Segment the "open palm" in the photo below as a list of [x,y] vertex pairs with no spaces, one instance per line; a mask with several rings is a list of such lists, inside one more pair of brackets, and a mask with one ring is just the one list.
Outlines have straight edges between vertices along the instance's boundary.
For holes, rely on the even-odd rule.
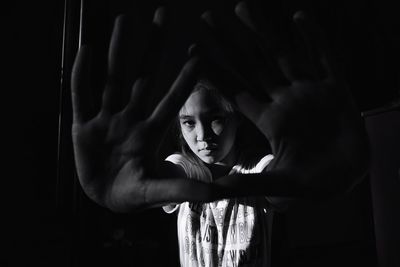
[[[242,113],[256,125],[269,141],[275,158],[267,168],[270,177],[279,177],[282,182],[271,182],[275,178],[262,180],[250,186],[248,177],[237,177],[235,181],[229,178],[217,182],[233,189],[238,194],[245,194],[242,191],[306,197],[311,198],[330,197],[349,190],[355,186],[365,175],[368,163],[368,149],[366,135],[360,112],[358,112],[347,86],[332,62],[322,31],[307,18],[303,12],[298,12],[293,16],[298,33],[297,40],[288,38],[283,41],[271,28],[263,27],[246,4],[242,2],[237,5],[232,15],[207,12],[203,14],[205,37],[202,44],[204,49],[201,53],[207,56],[210,63],[216,65],[222,71],[229,74],[231,78],[224,81],[223,92],[236,103]],[[278,185],[272,190],[272,184]]]
[[[134,78],[129,100],[125,105],[118,97],[124,88],[119,74],[124,71],[125,61],[128,47],[123,44],[124,30],[128,23],[126,16],[120,16],[116,20],[110,44],[108,60],[108,79],[104,87],[101,108],[97,111],[93,109],[92,98],[89,94],[91,84],[89,47],[83,46],[79,51],[74,66],[72,76],[72,89],[73,115],[72,135],[75,155],[75,159],[79,180],[86,194],[97,203],[117,211],[125,211],[141,209],[174,201],[181,201],[190,199],[198,200],[198,193],[202,199],[207,199],[207,187],[203,184],[180,177],[165,177],[170,179],[159,179],[157,172],[157,151],[162,141],[167,128],[190,93],[195,82],[195,75],[198,63],[196,58],[189,59],[182,68],[177,78],[168,91],[158,103],[154,103],[154,84],[150,81],[158,79],[154,73],[144,73]],[[159,20],[161,10],[157,10],[155,18]],[[159,29],[160,25],[156,24],[157,31],[151,33],[160,34]],[[143,51],[133,51],[139,56]],[[132,64],[140,65],[139,59]],[[202,194],[202,185],[206,192]],[[158,60],[153,54],[154,60]]]

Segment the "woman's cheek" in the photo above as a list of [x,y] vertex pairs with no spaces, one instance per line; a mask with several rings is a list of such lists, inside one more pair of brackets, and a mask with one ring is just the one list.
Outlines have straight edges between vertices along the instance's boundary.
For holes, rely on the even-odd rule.
[[193,147],[195,144],[196,137],[194,133],[193,132],[195,131],[190,131],[184,130],[182,131],[184,139],[187,144],[190,148],[194,148]]
[[218,136],[221,135],[222,132],[224,128],[223,125],[215,125],[214,124],[213,129],[214,134]]

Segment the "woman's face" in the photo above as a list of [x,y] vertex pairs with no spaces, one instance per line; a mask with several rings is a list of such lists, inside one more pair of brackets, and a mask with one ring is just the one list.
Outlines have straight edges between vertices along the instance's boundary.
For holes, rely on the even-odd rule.
[[184,139],[190,148],[192,152],[204,162],[208,164],[223,162],[232,150],[236,135],[238,124],[237,118],[233,112],[228,112],[223,106],[217,97],[208,90],[204,89],[200,89],[191,94],[179,112],[179,118],[181,130]]

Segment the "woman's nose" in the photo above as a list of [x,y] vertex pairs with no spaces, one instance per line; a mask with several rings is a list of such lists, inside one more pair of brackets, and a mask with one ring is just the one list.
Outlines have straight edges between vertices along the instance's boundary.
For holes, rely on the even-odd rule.
[[198,123],[196,128],[197,134],[197,141],[207,141],[212,139],[212,132],[211,127],[201,123]]

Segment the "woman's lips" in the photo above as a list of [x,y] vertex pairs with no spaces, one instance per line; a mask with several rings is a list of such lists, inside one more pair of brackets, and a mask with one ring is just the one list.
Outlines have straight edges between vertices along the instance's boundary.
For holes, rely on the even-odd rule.
[[200,149],[199,150],[199,151],[210,152],[215,151],[217,149],[217,145],[215,144],[207,144],[207,145]]
[[208,156],[215,155],[216,151],[215,149],[211,150],[212,149],[203,149],[199,151],[200,155],[204,156]]

